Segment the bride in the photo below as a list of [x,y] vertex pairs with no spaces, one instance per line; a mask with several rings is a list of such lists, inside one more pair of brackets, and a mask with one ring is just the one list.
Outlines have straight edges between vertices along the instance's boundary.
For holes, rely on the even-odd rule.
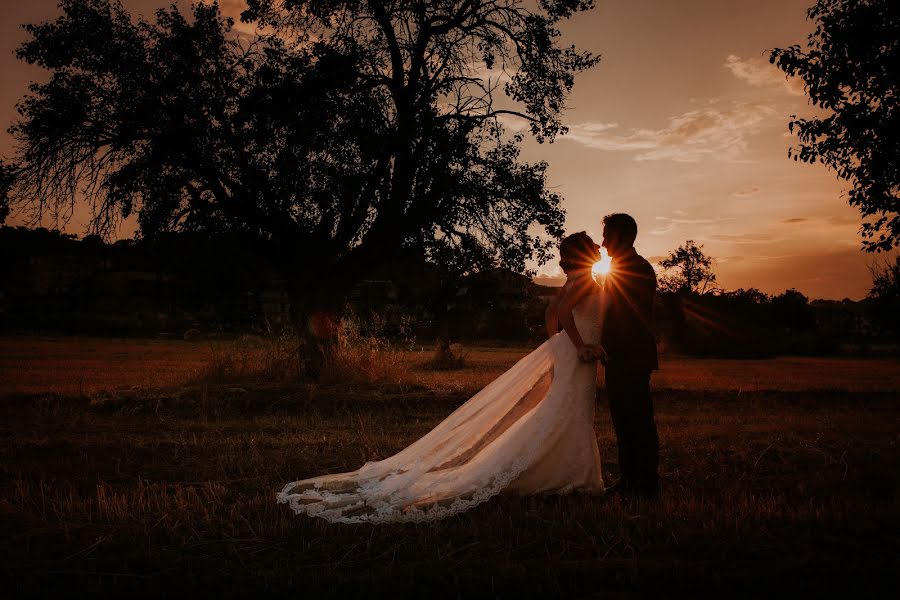
[[[560,245],[560,264],[568,279],[548,311],[548,340],[475,395],[423,437],[395,455],[380,461],[367,462],[357,471],[321,476],[288,483],[277,496],[279,503],[288,503],[293,511],[339,523],[431,521],[465,511],[500,493],[526,495],[545,493],[564,494],[575,490],[599,494],[604,490],[599,451],[593,427],[596,369],[593,349],[599,345],[605,302],[604,289],[593,280],[592,267],[599,258],[599,248],[585,232],[569,235]],[[564,330],[557,333],[557,316]]]

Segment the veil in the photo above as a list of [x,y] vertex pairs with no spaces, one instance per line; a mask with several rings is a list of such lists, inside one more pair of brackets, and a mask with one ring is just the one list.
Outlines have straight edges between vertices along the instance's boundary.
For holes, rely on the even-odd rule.
[[538,462],[543,454],[563,432],[566,413],[558,406],[567,394],[559,383],[570,378],[566,371],[579,366],[575,351],[565,332],[552,337],[475,395],[424,436],[400,452],[384,460],[366,463],[356,471],[315,477],[288,483],[278,495],[279,503],[288,503],[294,511],[340,523],[423,521],[440,519],[466,510],[500,493],[530,466]]

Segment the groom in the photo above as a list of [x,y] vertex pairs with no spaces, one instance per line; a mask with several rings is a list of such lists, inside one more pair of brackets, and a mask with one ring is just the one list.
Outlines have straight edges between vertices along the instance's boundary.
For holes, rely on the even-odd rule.
[[601,360],[605,368],[610,413],[617,438],[621,479],[610,491],[653,499],[659,496],[658,467],[659,443],[649,386],[651,371],[659,368],[652,322],[656,279],[654,269],[634,248],[638,225],[630,215],[618,213],[604,216],[603,244],[612,260],[606,285],[608,302],[601,343],[605,353]]

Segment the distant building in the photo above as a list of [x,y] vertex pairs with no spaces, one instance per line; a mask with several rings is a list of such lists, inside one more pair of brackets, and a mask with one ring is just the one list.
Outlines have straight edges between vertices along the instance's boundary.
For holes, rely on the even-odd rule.
[[264,287],[259,293],[258,299],[260,312],[264,320],[271,326],[276,326],[281,327],[290,324],[291,318],[291,305],[287,288],[287,281],[283,278],[272,278],[267,286]]

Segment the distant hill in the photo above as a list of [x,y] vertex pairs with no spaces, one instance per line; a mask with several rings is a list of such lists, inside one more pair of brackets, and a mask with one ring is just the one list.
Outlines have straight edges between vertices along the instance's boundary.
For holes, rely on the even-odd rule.
[[542,275],[534,278],[533,281],[538,285],[557,288],[562,287],[565,283],[566,279],[565,275],[552,276]]

